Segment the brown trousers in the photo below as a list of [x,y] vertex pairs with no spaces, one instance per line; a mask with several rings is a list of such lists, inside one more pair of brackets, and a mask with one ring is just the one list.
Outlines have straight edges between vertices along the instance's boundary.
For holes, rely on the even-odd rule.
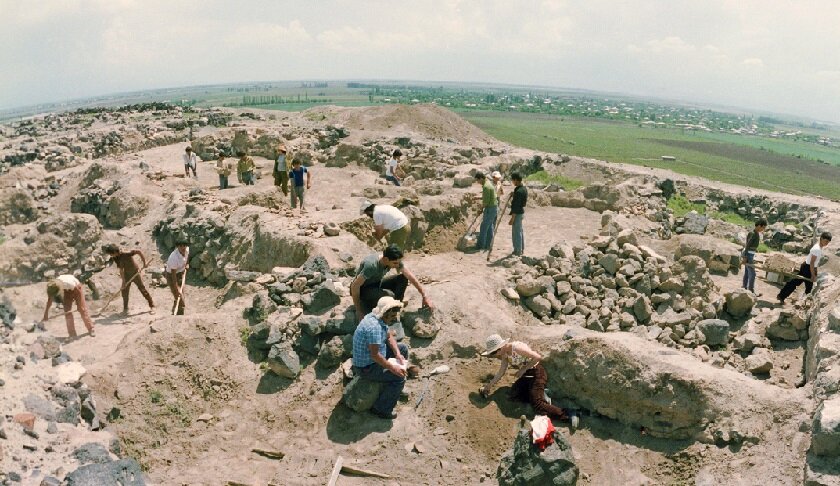
[[565,410],[550,404],[545,400],[544,395],[545,389],[547,382],[547,373],[543,365],[539,363],[528,371],[512,385],[511,394],[513,398],[530,403],[538,415],[546,415],[552,418],[564,420],[568,417]]
[[175,313],[175,301],[179,302],[177,311],[177,315],[184,315],[185,306],[184,297],[178,299],[179,295],[178,288],[180,285],[182,280],[183,272],[180,272],[175,275],[175,280],[173,280],[171,272],[167,272],[166,275],[167,282],[174,299],[173,303],[172,312]]
[[[121,293],[123,302],[123,310],[127,312],[129,305],[129,294],[131,285],[135,285],[146,300],[149,306],[153,308],[154,304],[152,298],[145,286],[140,275],[136,276],[135,278],[133,273],[132,275],[126,275],[122,285]],[[135,279],[131,280],[133,276]],[[126,284],[129,282],[130,280],[130,284]]]
[[74,301],[86,328],[89,332],[93,331],[94,326],[88,311],[85,299],[82,284],[76,286],[73,290],[64,290],[62,302],[68,334],[71,338],[76,336],[74,317],[71,311]]

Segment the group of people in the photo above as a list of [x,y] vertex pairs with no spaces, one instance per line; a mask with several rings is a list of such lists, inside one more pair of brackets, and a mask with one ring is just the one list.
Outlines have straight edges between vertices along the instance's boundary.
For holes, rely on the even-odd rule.
[[[502,176],[500,172],[494,171],[489,180],[482,171],[475,174],[475,182],[481,186],[481,196],[483,212],[475,248],[480,251],[490,251],[493,244],[498,216],[498,208],[500,197],[503,193]],[[528,193],[527,189],[523,184],[522,176],[518,173],[512,173],[510,177],[514,190],[510,197],[510,217],[508,223],[512,228],[513,255],[518,256],[523,255],[525,246],[524,221],[525,206],[527,205]]]

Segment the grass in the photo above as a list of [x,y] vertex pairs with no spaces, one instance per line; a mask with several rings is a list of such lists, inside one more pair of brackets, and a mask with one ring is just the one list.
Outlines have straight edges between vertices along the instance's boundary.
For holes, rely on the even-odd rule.
[[736,213],[732,212],[711,211],[708,215],[709,217],[717,219],[740,226],[752,230],[755,226],[755,222],[747,219]]
[[163,396],[161,392],[157,390],[152,390],[149,392],[149,396],[151,403],[157,404],[161,402],[163,398]]
[[249,326],[244,326],[239,329],[240,339],[241,342],[243,346],[247,346],[247,341],[251,333],[251,330]]
[[548,185],[555,184],[560,186],[567,191],[576,189],[584,185],[584,182],[574,179],[568,178],[558,174],[550,174],[543,170],[542,170],[527,176],[525,180]]
[[[554,153],[564,153],[603,160],[671,170],[685,175],[705,177],[712,180],[768,190],[840,199],[840,167],[807,159],[820,151],[819,157],[829,162],[829,153],[821,153],[830,149],[803,142],[768,139],[718,133],[706,134],[683,133],[676,129],[656,129],[642,128],[633,123],[616,121],[533,114],[478,111],[460,111],[460,115],[497,139],[522,147]],[[660,158],[664,155],[674,156],[677,160],[667,162]]]
[[667,201],[667,207],[672,210],[674,216],[678,218],[683,217],[691,211],[695,211],[700,214],[706,214],[706,206],[702,204],[693,203],[683,196],[675,195]]

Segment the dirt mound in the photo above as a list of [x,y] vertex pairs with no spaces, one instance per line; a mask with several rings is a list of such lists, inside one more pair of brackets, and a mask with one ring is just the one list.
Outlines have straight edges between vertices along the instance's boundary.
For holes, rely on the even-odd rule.
[[336,123],[340,123],[352,130],[362,129],[366,130],[387,131],[397,134],[407,134],[414,133],[423,135],[431,139],[445,140],[450,139],[458,143],[476,145],[495,143],[493,139],[481,130],[449,110],[431,104],[411,105],[412,106],[394,104],[374,107],[353,108],[333,107],[335,106],[315,108],[305,111],[303,116],[322,115]]

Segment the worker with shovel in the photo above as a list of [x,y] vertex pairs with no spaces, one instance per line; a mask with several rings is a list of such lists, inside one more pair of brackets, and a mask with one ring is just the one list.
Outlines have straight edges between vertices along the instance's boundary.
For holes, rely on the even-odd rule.
[[495,230],[496,220],[498,209],[498,197],[496,193],[495,187],[491,181],[487,180],[484,173],[479,172],[475,174],[475,182],[482,186],[482,202],[483,210],[478,239],[476,245],[476,250],[490,250]]
[[823,255],[823,248],[829,244],[832,239],[831,233],[823,231],[818,242],[814,244],[805,260],[801,265],[797,275],[803,278],[796,278],[789,280],[779,293],[777,299],[780,305],[784,305],[786,298],[791,295],[798,286],[803,283],[805,284],[805,294],[809,294],[813,287],[814,282],[817,282],[818,272],[817,270]]
[[[122,282],[120,292],[122,296],[123,304],[123,309],[122,314],[127,315],[128,311],[130,286],[134,284],[146,300],[149,306],[151,315],[155,313],[155,306],[151,296],[147,290],[140,274],[147,266],[147,262],[142,251],[136,249],[131,251],[123,252],[117,245],[109,244],[102,248],[110,258],[110,262],[115,264],[119,270]],[[134,259],[135,255],[140,257],[143,267],[139,269]]]
[[50,317],[48,312],[54,301],[62,302],[66,324],[69,338],[73,338],[77,337],[72,312],[72,306],[74,301],[90,337],[95,337],[94,326],[88,311],[82,285],[78,279],[72,275],[64,274],[57,277],[50,282],[47,287],[47,294],[48,298],[43,317],[42,322],[47,321]]
[[183,292],[185,284],[186,270],[188,269],[189,251],[188,242],[181,240],[176,243],[176,248],[170,255],[167,262],[165,271],[167,282],[175,300],[172,311],[172,315],[184,315],[185,304]]

